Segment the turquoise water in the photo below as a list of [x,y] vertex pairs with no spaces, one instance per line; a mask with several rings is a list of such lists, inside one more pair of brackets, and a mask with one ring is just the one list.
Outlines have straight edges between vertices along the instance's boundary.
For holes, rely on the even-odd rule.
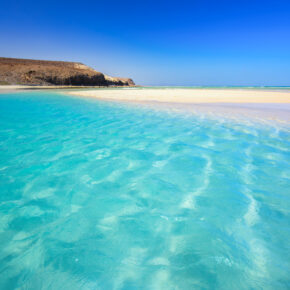
[[242,123],[223,118],[211,119],[203,115],[181,114],[165,110],[155,110],[137,105],[120,104],[63,96],[56,93],[25,93],[0,95],[0,289],[290,289],[290,138],[289,127],[270,126],[252,122]]

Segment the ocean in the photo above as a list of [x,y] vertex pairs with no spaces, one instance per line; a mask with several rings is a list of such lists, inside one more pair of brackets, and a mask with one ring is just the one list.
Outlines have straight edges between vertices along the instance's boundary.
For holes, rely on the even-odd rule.
[[0,289],[209,289],[290,289],[290,124],[230,118],[221,114],[208,116],[205,112],[193,113],[136,104],[100,101],[93,99],[68,96],[56,90],[0,94]]

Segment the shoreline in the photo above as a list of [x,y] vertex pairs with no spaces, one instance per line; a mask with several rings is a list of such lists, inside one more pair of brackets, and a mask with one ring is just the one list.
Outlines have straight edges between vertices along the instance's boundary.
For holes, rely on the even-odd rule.
[[112,90],[96,90],[72,92],[64,92],[68,95],[93,99],[109,102],[120,102],[128,104],[147,107],[152,109],[165,110],[178,113],[199,113],[214,117],[224,117],[236,119],[248,119],[273,123],[277,122],[281,124],[290,124],[290,91],[282,92],[278,91],[243,89],[239,88],[235,89],[209,89],[167,88],[165,89],[146,89]]
[[48,86],[34,85],[36,86],[28,85],[0,85],[0,94],[2,93],[19,91],[34,90],[54,90],[58,89],[62,90],[69,89],[74,89],[78,90],[87,89],[99,89],[128,88],[136,88],[137,86],[88,86],[66,86],[68,85],[60,86],[56,86],[54,85]]
[[154,88],[150,87],[117,87],[113,86],[109,87],[92,87],[52,86],[0,86],[0,93],[26,92],[36,90],[42,91],[49,90],[54,90],[62,94],[76,97],[92,99],[108,102],[114,102],[123,103],[155,109],[168,110],[181,113],[205,113],[212,116],[220,116],[235,118],[240,117],[273,122],[285,123],[290,124],[290,90],[282,90],[279,86],[277,89],[271,88],[250,88],[246,87],[228,88],[204,88],[168,87],[164,88],[158,87]]
[[[268,123],[268,125],[282,124],[288,127],[290,124],[290,104],[266,103],[193,103],[189,104],[179,103],[153,102],[133,102],[123,101],[125,104],[135,106],[133,105],[140,106],[153,110],[160,110],[185,115],[190,114],[188,115],[196,114],[206,116],[215,119],[223,118],[241,121],[255,121],[259,123]],[[101,100],[105,102],[110,100]],[[111,100],[114,102],[119,102],[115,100]]]

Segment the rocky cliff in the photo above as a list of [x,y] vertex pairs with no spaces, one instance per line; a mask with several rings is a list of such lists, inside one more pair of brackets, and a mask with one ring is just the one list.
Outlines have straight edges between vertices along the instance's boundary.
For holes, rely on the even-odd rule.
[[84,86],[133,86],[134,84],[133,80],[128,78],[118,78],[105,75],[81,63],[72,62],[56,61],[33,60],[27,59],[6,58],[0,57],[0,84],[11,84],[34,85],[61,85]]
[[127,86],[133,86],[135,85],[134,81],[130,78],[122,78],[112,77],[107,75],[103,75],[105,76],[105,79],[108,85]]

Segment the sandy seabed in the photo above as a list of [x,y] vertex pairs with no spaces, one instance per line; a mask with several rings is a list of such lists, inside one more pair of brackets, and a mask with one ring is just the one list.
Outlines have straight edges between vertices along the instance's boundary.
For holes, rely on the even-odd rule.
[[67,92],[71,95],[93,98],[110,101],[119,101],[142,104],[150,106],[154,108],[175,110],[183,112],[197,112],[206,113],[215,116],[225,116],[242,118],[240,117],[262,120],[266,120],[271,122],[275,121],[290,124],[290,90],[285,91],[273,89],[266,90],[264,89],[217,89],[173,88],[160,89],[160,88],[153,89],[149,88],[124,88],[126,89],[86,90]]

